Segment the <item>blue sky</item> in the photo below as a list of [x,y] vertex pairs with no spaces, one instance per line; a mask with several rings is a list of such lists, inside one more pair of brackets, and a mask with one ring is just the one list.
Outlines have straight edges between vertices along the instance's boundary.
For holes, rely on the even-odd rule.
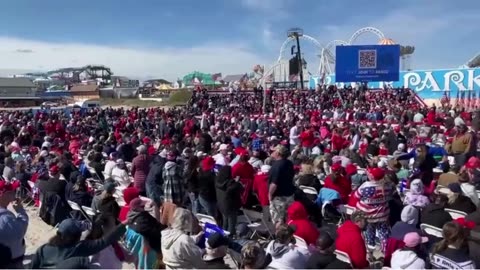
[[[480,51],[480,40],[478,22],[480,11],[480,0],[449,1],[445,0],[404,0],[400,1],[342,0],[208,0],[201,1],[181,0],[94,0],[73,1],[63,0],[2,0],[0,17],[0,69],[11,69],[46,70],[54,68],[90,64],[103,64],[111,67],[116,74],[140,77],[160,77],[174,79],[194,70],[227,74],[249,72],[254,64],[271,65],[278,57],[280,46],[286,38],[286,29],[296,26],[303,28],[305,33],[325,44],[334,39],[347,40],[359,28],[369,26],[378,28],[388,37],[401,44],[417,46],[412,62],[414,68],[421,69],[458,67]],[[314,73],[318,66],[317,47],[304,41],[303,45],[310,70]],[[377,43],[377,37],[368,34],[359,38],[358,44]]]

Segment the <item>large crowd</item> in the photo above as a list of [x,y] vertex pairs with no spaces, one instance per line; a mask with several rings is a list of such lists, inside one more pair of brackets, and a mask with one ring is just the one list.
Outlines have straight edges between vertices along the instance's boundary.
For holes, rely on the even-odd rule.
[[[194,92],[187,106],[167,109],[153,108],[98,108],[68,112],[58,110],[0,111],[0,268],[57,268],[70,269],[89,268],[120,269],[128,262],[140,269],[206,269],[295,269],[375,269],[385,267],[396,269],[473,269],[480,265],[480,214],[478,188],[480,191],[480,160],[477,155],[480,114],[444,102],[427,108],[410,89],[340,89],[332,86],[312,91],[274,90],[212,95],[205,90]],[[25,265],[25,238],[32,212],[57,231],[55,235],[36,250],[29,265]]]

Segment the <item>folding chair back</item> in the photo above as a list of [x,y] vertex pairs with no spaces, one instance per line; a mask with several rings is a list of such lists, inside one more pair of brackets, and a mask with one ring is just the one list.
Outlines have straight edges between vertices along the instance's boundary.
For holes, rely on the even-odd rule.
[[274,233],[273,232],[273,227],[275,226],[265,219],[263,213],[255,211],[242,208],[242,211],[248,223],[248,227],[253,230],[252,239],[254,235],[259,233],[260,232],[267,232],[270,238],[273,238]]
[[442,229],[428,224],[423,223],[421,224],[420,225],[420,229],[427,234],[430,235],[440,238],[443,238]]
[[80,207],[77,203],[70,200],[67,200],[67,202],[71,209],[75,211],[82,211]]
[[308,186],[300,185],[299,187],[305,194],[318,195],[318,193],[315,188]]
[[94,218],[96,215],[95,211],[91,208],[89,207],[83,206],[81,207],[82,209],[89,217]]
[[342,261],[343,262],[347,263],[351,265],[351,260],[348,254],[345,252],[339,250],[335,250],[334,252],[338,260]]
[[452,209],[446,208],[445,207],[445,211],[447,211],[451,216],[453,220],[454,218],[454,220],[459,218],[463,218],[467,216],[468,215],[464,212]]
[[196,216],[200,224],[202,225],[208,222],[214,225],[218,225],[214,217],[208,215],[202,214],[197,213],[195,216]]
[[308,245],[304,239],[296,235],[294,235],[295,240],[296,242],[296,246],[306,248],[308,248]]

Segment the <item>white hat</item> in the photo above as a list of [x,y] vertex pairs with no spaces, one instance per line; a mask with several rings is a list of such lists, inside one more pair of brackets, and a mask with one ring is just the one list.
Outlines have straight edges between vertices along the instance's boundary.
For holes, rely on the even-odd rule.
[[228,149],[228,145],[226,144],[221,144],[219,147],[219,151],[224,151]]
[[400,152],[401,151],[405,149],[405,144],[401,143],[400,143],[397,148]]
[[42,148],[47,147],[45,148],[50,148],[51,147],[51,143],[46,141],[46,143],[45,141],[42,145]]
[[44,150],[43,149],[40,153],[40,156],[43,157],[47,157],[48,155],[48,151]]
[[165,158],[167,157],[167,152],[169,152],[165,149],[163,149],[159,154],[160,157]]
[[270,165],[262,165],[260,169],[261,172],[264,173],[268,173],[271,167]]

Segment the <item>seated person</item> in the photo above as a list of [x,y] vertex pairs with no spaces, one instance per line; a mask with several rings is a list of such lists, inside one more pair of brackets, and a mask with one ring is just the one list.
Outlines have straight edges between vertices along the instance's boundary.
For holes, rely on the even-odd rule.
[[350,264],[344,262],[337,259],[334,253],[335,247],[335,242],[328,232],[322,232],[316,243],[317,249],[311,255],[307,261],[304,269],[351,269]]

